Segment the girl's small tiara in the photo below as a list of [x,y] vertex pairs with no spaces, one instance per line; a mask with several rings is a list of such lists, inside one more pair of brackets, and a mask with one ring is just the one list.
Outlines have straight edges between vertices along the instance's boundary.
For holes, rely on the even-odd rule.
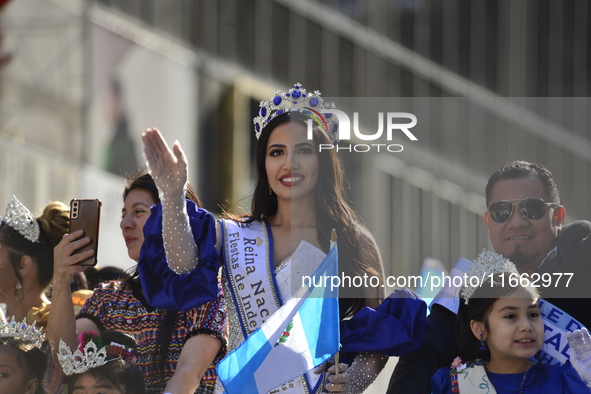
[[26,317],[21,323],[17,322],[13,316],[9,322],[0,322],[0,337],[12,337],[20,339],[25,340],[31,341],[34,345],[40,348],[44,342],[45,336],[41,331],[35,328],[35,322],[31,325],[26,325]]
[[330,113],[322,113],[321,110],[330,109],[334,109],[336,104],[326,101],[321,97],[321,93],[317,90],[312,93],[307,93],[300,83],[296,83],[293,88],[289,89],[287,93],[278,90],[270,100],[260,102],[259,115],[253,119],[255,134],[258,140],[264,127],[275,117],[288,112],[298,111],[309,116],[323,129],[334,145],[338,142],[338,121],[337,116]]
[[464,299],[467,306],[469,300],[477,288],[481,287],[485,281],[496,274],[505,273],[509,273],[519,275],[515,264],[500,254],[499,254],[483,249],[465,275],[465,282],[461,291],[461,295]]
[[113,342],[108,345],[103,345],[102,338],[91,332],[84,332],[79,335],[79,347],[74,353],[60,338],[59,349],[57,356],[65,375],[82,374],[90,369],[99,367],[111,361],[121,359],[132,362],[135,361],[135,353],[133,349],[127,346]]

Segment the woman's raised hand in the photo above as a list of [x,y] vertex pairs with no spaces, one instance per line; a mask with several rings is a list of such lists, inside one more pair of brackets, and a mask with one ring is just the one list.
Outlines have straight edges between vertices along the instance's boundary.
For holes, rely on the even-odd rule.
[[157,186],[161,192],[174,194],[184,192],[187,184],[188,175],[187,162],[186,156],[182,150],[178,141],[174,143],[171,150],[159,130],[154,128],[146,130],[142,137],[144,145],[144,154],[149,167],[150,172]]

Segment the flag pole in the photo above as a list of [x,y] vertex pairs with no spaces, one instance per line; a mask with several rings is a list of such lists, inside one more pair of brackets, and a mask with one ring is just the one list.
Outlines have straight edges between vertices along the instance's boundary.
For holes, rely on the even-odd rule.
[[[331,232],[330,247],[331,250],[335,247],[337,243],[337,239],[336,230],[333,228]],[[334,358],[335,360],[335,375],[337,375],[340,373],[339,369],[339,351],[337,351]]]

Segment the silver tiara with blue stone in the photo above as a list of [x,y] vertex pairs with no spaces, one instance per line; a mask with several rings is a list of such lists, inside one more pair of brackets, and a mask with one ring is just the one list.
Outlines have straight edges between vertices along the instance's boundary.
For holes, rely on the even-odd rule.
[[37,243],[39,242],[40,229],[37,221],[29,209],[27,208],[13,195],[9,203],[8,203],[4,217],[0,219],[0,224],[5,223],[12,228],[20,233],[23,237],[32,242]]
[[259,115],[253,119],[255,133],[258,140],[264,127],[273,119],[282,114],[296,111],[307,115],[315,121],[325,132],[335,145],[338,141],[338,123],[337,116],[330,113],[321,113],[321,110],[331,109],[335,109],[335,104],[331,102],[326,101],[321,97],[321,93],[317,90],[312,93],[307,93],[300,83],[296,83],[288,92],[276,91],[273,97],[268,101],[260,101]]
[[17,322],[13,316],[9,322],[0,322],[0,337],[12,337],[24,340],[30,341],[40,349],[45,339],[45,335],[39,330],[35,328],[35,322],[31,325],[26,325],[26,318],[24,318],[22,322]]

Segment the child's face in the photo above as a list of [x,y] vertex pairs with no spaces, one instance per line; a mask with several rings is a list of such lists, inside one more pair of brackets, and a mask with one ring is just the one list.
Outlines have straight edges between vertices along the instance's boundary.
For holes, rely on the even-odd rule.
[[100,381],[91,374],[90,373],[86,373],[77,380],[72,390],[72,394],[125,394],[117,388],[113,386],[110,382]]
[[37,386],[32,387],[31,381],[25,381],[25,373],[21,368],[16,357],[12,354],[4,350],[7,345],[0,345],[0,393],[22,393],[31,394],[36,390]]
[[544,328],[537,299],[532,298],[530,294],[524,289],[518,289],[507,297],[499,298],[493,305],[488,318],[488,330],[484,329],[484,337],[491,354],[491,362],[509,362],[527,359],[535,355],[542,345],[544,337]]

